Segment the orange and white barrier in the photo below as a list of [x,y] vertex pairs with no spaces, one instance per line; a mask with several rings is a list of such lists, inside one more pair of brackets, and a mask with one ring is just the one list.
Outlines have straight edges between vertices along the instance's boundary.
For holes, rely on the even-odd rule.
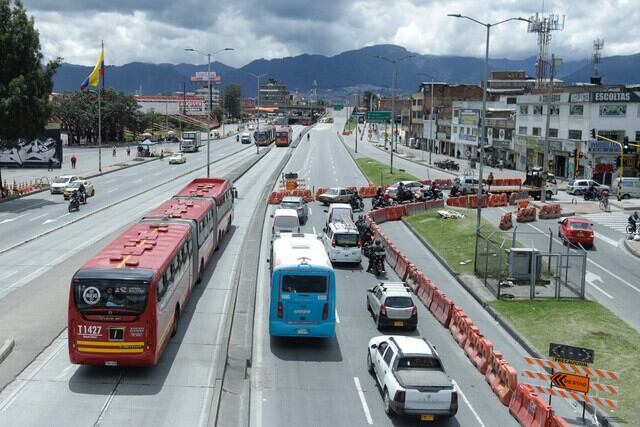
[[540,209],[539,214],[539,219],[553,219],[561,217],[561,208],[559,204],[543,204]]

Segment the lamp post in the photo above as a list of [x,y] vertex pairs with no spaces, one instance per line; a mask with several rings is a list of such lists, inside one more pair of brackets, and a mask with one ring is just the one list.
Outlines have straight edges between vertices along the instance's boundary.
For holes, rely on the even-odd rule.
[[[260,130],[260,117],[258,112],[258,108],[260,104],[259,99],[260,101],[260,79],[269,75],[269,73],[266,73],[258,75],[251,73],[245,73],[257,79],[257,90],[255,110],[257,114],[257,128],[256,132]],[[259,155],[259,147],[254,136],[254,142],[256,146],[256,154]]]
[[428,77],[431,79],[430,98],[430,115],[429,113],[430,121],[430,126],[429,135],[431,139],[431,142],[429,150],[429,164],[432,165],[432,158],[433,146],[435,142],[435,138],[433,138],[433,112],[434,82],[434,77],[426,73],[418,73],[418,75],[423,75]]
[[[482,117],[480,118],[481,130],[479,137],[480,158],[479,161],[479,177],[478,192],[481,199],[482,193],[483,168],[484,156],[484,143],[486,128],[485,122],[486,112],[487,85],[488,81],[488,64],[489,50],[490,30],[491,28],[506,22],[514,20],[529,22],[529,20],[521,17],[515,17],[503,20],[493,24],[481,22],[473,18],[459,14],[448,14],[449,17],[464,18],[483,26],[486,28],[486,39],[485,52],[484,75],[482,105]],[[481,219],[481,209],[482,205],[481,200],[478,200],[477,207],[477,217],[476,226],[478,233],[480,229]]]
[[210,147],[211,125],[211,120],[212,110],[211,105],[212,103],[210,65],[211,67],[211,56],[219,53],[223,51],[230,51],[235,49],[227,47],[212,53],[205,53],[196,49],[192,48],[187,48],[183,49],[186,51],[195,52],[207,56],[208,65],[207,66],[208,99],[208,123],[207,146],[207,177],[210,177]]
[[388,58],[383,56],[375,55],[374,57],[388,62],[392,64],[392,93],[391,91],[392,99],[391,124],[391,132],[392,134],[390,148],[390,174],[393,174],[393,159],[394,143],[395,135],[394,131],[395,117],[395,95],[396,73],[396,64],[400,61],[411,58],[416,56],[414,55],[407,55],[398,59],[394,60]]
[[[358,151],[358,143],[359,121],[359,117],[360,116],[356,115],[355,126],[355,153],[359,152]],[[356,90],[356,101],[353,109],[357,111],[359,104],[360,95],[359,94],[359,86]],[[358,82],[353,79],[347,78],[345,79],[354,83],[358,84]],[[353,92],[350,93],[353,94]]]

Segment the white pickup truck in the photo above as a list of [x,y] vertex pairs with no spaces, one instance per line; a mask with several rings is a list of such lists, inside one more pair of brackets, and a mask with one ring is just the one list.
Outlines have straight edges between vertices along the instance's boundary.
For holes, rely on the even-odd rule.
[[367,361],[369,372],[374,375],[383,393],[384,398],[385,412],[389,415],[397,414],[417,416],[422,421],[432,421],[438,418],[451,417],[457,413],[458,405],[458,397],[451,380],[444,371],[440,360],[433,346],[425,339],[402,336],[379,336],[371,339],[368,344]]

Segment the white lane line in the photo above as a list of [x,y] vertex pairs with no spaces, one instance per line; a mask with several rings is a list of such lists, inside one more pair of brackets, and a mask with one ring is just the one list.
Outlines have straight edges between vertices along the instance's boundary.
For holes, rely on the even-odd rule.
[[108,191],[107,192],[108,194],[113,192],[118,191],[118,188],[114,188]]
[[12,218],[4,219],[4,220],[0,222],[0,225],[3,224],[7,223],[12,222],[18,219],[26,216],[30,214],[31,213],[26,213]]
[[640,289],[609,270],[597,263],[588,258],[587,257],[587,262],[591,263],[622,283],[639,293],[640,293]]
[[312,209],[309,209],[308,212],[308,216],[312,216]]
[[44,214],[37,216],[29,220],[31,222],[48,215],[49,214],[45,213]]
[[611,299],[614,299],[614,297],[609,294],[601,288],[593,283],[592,282],[588,282],[589,286],[590,285],[602,293],[606,296]]
[[360,384],[358,377],[354,377],[354,381],[357,392],[360,399],[363,410],[368,424],[371,425],[373,424],[369,408],[366,401],[365,397]]
[[601,234],[597,234],[596,238],[605,242],[606,243],[615,247],[617,247],[619,246],[617,241],[610,238]]
[[339,325],[340,321],[339,317],[338,312],[336,307],[335,313],[336,323],[338,323]]
[[12,276],[18,272],[17,270],[12,270],[8,271],[4,271],[6,272],[0,274],[0,280],[3,280],[8,278]]
[[70,215],[70,213],[67,213],[53,219],[48,219],[41,224],[44,225],[45,225],[52,222],[55,222],[60,219],[66,216]]
[[315,226],[313,226],[312,229],[314,234],[317,234]]
[[455,389],[460,395],[469,408],[481,427],[485,427],[485,425],[475,410],[472,406],[467,398],[458,385],[455,380],[452,380],[453,386],[454,384]]

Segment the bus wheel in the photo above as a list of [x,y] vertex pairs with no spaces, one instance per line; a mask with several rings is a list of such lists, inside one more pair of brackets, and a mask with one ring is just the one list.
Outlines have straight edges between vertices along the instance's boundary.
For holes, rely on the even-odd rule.
[[216,244],[215,251],[217,251],[219,250],[220,244],[222,237],[222,233],[220,232],[218,232],[217,242]]
[[204,261],[205,260],[201,259],[200,265],[198,273],[198,278],[196,282],[196,284],[202,283],[201,282],[203,277],[204,269]]
[[175,311],[174,315],[173,324],[172,328],[171,337],[174,337],[176,335],[178,327],[179,313],[179,308],[177,305]]

